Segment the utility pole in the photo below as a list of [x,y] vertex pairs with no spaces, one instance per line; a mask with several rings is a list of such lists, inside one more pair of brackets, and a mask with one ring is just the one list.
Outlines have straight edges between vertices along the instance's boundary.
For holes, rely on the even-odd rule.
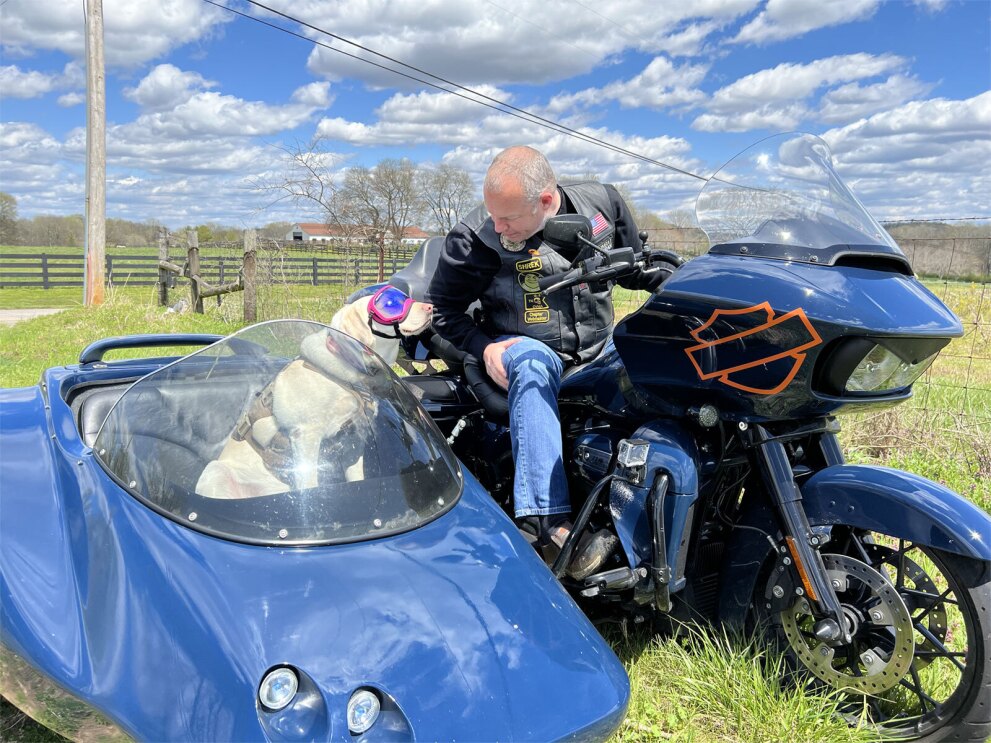
[[102,0],[84,0],[86,36],[87,72],[87,148],[85,211],[86,220],[84,306],[102,306],[105,296],[105,242],[106,236],[105,213],[106,189],[106,137],[105,126],[106,112],[103,14]]

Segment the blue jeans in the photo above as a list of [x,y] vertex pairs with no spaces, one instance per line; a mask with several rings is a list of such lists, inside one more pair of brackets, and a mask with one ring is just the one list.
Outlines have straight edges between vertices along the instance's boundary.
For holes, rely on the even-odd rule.
[[[571,509],[563,461],[561,428],[557,400],[563,366],[558,356],[542,342],[521,336],[519,341],[505,349],[502,358],[509,382],[510,429],[515,467],[514,490],[514,509],[516,517],[570,513]],[[516,336],[501,336],[497,340],[502,341]]]

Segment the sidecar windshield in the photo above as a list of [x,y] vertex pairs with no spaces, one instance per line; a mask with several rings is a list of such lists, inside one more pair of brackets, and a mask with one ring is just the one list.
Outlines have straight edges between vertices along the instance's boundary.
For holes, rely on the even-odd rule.
[[275,321],[252,326],[163,368],[133,384],[112,409],[95,440],[94,452],[105,469],[138,500],[181,524],[223,538],[258,544],[318,544],[366,539],[406,531],[435,518],[453,506],[461,492],[461,473],[456,459],[433,421],[381,358],[350,337],[320,324],[300,321]]
[[903,253],[891,237],[867,211],[836,173],[828,146],[823,140],[812,135],[791,133],[770,137],[750,147],[724,166],[708,180],[697,200],[696,214],[699,225],[708,236],[713,252],[806,261],[831,265],[839,256],[851,254],[893,257],[907,266]]

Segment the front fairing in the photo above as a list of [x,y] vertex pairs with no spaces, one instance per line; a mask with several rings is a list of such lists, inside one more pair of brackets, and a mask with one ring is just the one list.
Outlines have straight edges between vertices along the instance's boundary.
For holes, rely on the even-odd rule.
[[[698,198],[697,217],[713,244],[707,254],[685,263],[641,309],[616,325],[614,344],[630,382],[625,401],[649,415],[681,415],[702,405],[712,405],[726,419],[764,421],[809,418],[893,405],[911,396],[911,384],[950,340],[963,334],[959,319],[915,277],[899,248],[837,176],[825,144],[819,138],[800,134],[771,137],[743,152],[709,180]],[[852,375],[869,371],[874,348],[916,374],[890,375],[893,383],[857,388]]]

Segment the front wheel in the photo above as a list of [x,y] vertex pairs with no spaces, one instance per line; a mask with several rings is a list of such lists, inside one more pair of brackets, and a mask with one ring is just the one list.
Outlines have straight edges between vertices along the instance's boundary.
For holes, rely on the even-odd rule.
[[988,645],[991,640],[991,568],[988,564],[878,534],[836,527],[822,561],[843,608],[844,618],[853,635],[851,643],[823,642],[813,633],[814,620],[807,601],[799,596],[783,610],[770,614],[766,609],[781,592],[781,569],[771,569],[754,600],[758,620],[785,648],[799,670],[812,676],[815,684],[840,692],[842,713],[853,723],[871,724],[883,735],[903,740],[938,741],[985,741],[991,733],[991,662]]

